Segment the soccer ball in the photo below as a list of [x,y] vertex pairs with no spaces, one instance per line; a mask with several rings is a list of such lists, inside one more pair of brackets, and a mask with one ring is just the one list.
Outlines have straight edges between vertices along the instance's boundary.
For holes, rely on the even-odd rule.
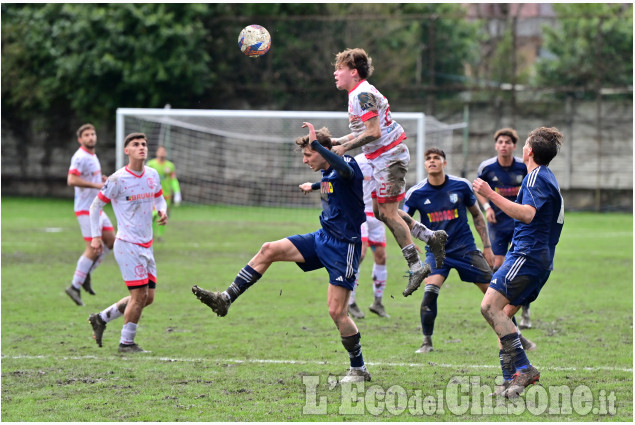
[[271,44],[271,38],[267,29],[259,25],[249,25],[242,30],[238,38],[238,46],[244,54],[250,57],[255,57],[263,55],[269,51]]

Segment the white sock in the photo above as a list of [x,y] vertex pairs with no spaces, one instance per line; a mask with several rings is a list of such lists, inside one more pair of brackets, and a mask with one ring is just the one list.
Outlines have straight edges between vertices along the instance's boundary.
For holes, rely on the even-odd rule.
[[383,293],[386,285],[387,275],[387,269],[386,265],[379,265],[375,263],[373,266],[372,276],[374,284],[374,296],[379,298],[383,297]]
[[123,314],[117,307],[118,303],[116,303],[111,306],[105,309],[99,314],[102,320],[107,323],[117,318],[122,316]]
[[354,287],[350,294],[348,305],[351,305],[355,303],[356,289],[358,285],[358,281],[359,273],[358,271],[356,274],[356,277]]
[[125,324],[122,327],[120,343],[123,344],[133,344],[137,329],[137,324],[135,323],[129,322]]
[[76,269],[72,281],[72,285],[75,289],[80,290],[93,264],[93,260],[90,259],[82,255],[78,260]]
[[415,220],[415,224],[411,230],[411,235],[427,243],[434,234],[434,232],[421,223]]

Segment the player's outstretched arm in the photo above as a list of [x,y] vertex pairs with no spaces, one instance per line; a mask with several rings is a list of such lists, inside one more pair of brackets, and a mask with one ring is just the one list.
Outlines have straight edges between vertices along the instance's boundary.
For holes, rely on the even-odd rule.
[[492,202],[506,214],[509,216],[526,224],[530,223],[533,219],[536,213],[536,209],[530,205],[514,203],[491,189],[488,183],[479,178],[473,181],[473,188],[476,193],[481,195]]

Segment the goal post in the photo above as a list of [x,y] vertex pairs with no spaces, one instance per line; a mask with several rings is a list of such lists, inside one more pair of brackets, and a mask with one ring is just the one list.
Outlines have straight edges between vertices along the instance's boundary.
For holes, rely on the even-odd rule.
[[[301,126],[304,121],[312,122],[317,129],[326,126],[335,138],[349,133],[347,112],[320,111],[225,110],[166,109],[118,108],[116,119],[116,165],[119,170],[125,163],[123,141],[126,135],[133,132],[144,132],[148,138],[149,158],[153,158],[159,145],[166,146],[169,161],[174,162],[185,202],[201,204],[236,205],[274,207],[320,207],[319,196],[304,196],[297,186],[302,183],[319,181],[321,176],[302,163],[301,155],[293,140],[308,133]],[[451,143],[452,131],[459,127],[448,125],[422,113],[394,112],[391,117],[405,129],[411,157],[410,171],[407,175],[407,187],[412,186],[425,177],[423,153],[427,144],[445,148]],[[346,153],[352,155],[360,154],[361,148]]]

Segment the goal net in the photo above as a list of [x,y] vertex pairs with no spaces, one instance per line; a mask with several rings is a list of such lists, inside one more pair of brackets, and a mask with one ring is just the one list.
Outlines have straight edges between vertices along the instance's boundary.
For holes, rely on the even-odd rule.
[[[326,126],[334,138],[349,134],[347,112],[232,110],[204,110],[121,108],[117,110],[117,169],[125,164],[123,141],[126,135],[133,132],[144,132],[148,138],[149,157],[154,158],[158,145],[166,146],[169,159],[175,164],[184,202],[202,204],[274,207],[320,207],[319,196],[305,196],[298,188],[299,184],[321,180],[321,174],[314,172],[302,162],[301,152],[296,150],[295,139],[308,133],[301,126],[303,121],[312,122],[317,129]],[[392,113],[392,117],[403,126],[407,136],[406,142],[411,154],[410,170],[407,176],[407,187],[411,186],[424,178],[423,153],[426,145],[446,149],[451,141],[452,131],[458,127],[448,125],[422,113]],[[361,149],[346,153],[352,155],[360,153]]]

